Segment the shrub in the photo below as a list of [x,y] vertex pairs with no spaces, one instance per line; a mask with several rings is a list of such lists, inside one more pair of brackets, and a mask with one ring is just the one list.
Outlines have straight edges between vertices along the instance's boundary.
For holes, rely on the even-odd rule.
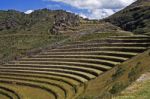
[[140,62],[138,62],[134,68],[132,68],[128,75],[129,81],[132,82],[135,80],[136,80],[137,76],[141,70],[140,66],[138,66],[142,63]]
[[109,92],[112,94],[116,94],[120,92],[126,87],[123,83],[119,82],[118,82],[114,84]]
[[125,70],[123,68],[119,67],[118,67],[116,72],[114,72],[116,73],[112,75],[112,79],[114,80],[122,75],[123,75],[123,74]]

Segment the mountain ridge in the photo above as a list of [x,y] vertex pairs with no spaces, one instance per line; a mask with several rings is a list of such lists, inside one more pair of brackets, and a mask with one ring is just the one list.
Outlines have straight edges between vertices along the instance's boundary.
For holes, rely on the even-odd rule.
[[[12,31],[16,32],[22,30],[29,31],[29,29],[33,27],[38,28],[40,28],[39,31],[42,32],[47,32],[48,27],[50,31],[53,28],[59,26],[62,28],[68,27],[71,26],[78,25],[79,23],[79,16],[75,15],[76,14],[71,13],[61,10],[51,10],[44,8],[46,9],[42,9],[36,10],[30,14],[25,14],[25,13],[13,10],[3,11],[1,9],[0,14],[0,31],[2,32],[6,30],[6,32],[11,30]],[[43,25],[45,25],[46,29],[42,30],[44,29],[39,27]],[[61,13],[61,17],[60,15]],[[52,32],[54,32],[53,30]]]
[[117,26],[118,26],[127,31],[129,31],[133,32],[137,34],[150,34],[149,31],[150,33],[150,24],[149,26],[150,22],[150,0],[139,0],[135,2],[124,9],[105,19],[104,20],[104,21],[109,22]]

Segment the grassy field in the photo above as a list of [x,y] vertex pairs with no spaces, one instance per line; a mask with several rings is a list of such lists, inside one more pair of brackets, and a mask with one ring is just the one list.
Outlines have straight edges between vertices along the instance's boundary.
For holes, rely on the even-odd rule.
[[149,78],[150,72],[147,73],[143,74],[138,80],[131,85],[118,96],[112,99],[149,99],[150,97],[150,76]]
[[[40,48],[38,47],[42,48],[51,44],[55,42],[58,42],[65,39],[69,38],[70,36],[65,35],[61,35],[61,34],[53,36],[54,35],[43,33],[44,34],[36,33],[38,34],[28,33],[14,33],[10,34],[0,35],[0,59],[1,61],[5,61],[12,58],[13,57],[17,56],[21,56],[25,54],[25,52],[29,51],[33,49]],[[70,41],[68,41],[65,43],[69,42],[82,41],[86,41],[96,39],[101,39],[106,38],[110,36],[125,36],[132,35],[132,33],[92,33],[88,34],[85,34],[80,36],[75,39],[70,38]]]
[[55,42],[57,42],[63,39],[68,38],[63,36],[58,36],[44,35],[46,34],[42,35],[31,35],[27,34],[27,35],[18,34],[14,34],[12,35],[0,35],[0,60],[6,60],[11,58],[12,57],[16,56],[20,56],[24,54],[26,53],[24,52],[31,50],[31,49],[35,49],[40,47],[44,47],[51,44]]

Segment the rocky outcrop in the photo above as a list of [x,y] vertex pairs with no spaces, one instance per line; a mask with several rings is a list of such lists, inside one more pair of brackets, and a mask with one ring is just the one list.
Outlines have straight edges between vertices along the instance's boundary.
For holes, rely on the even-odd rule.
[[64,30],[63,31],[67,29],[69,27],[71,27],[78,26],[80,22],[79,20],[79,16],[71,13],[65,12],[61,10],[57,11],[57,14],[54,16],[55,20],[52,28],[51,31],[53,34],[58,34],[60,30]]

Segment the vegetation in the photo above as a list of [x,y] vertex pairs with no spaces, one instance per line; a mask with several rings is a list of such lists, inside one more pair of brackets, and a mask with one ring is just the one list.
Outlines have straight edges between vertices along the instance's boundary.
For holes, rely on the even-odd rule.
[[[54,30],[54,27],[57,28],[63,29],[66,28],[70,26],[74,26],[79,25],[79,17],[71,13],[66,12],[62,10],[58,10],[54,11],[47,9],[40,9],[42,10],[37,10],[30,14],[24,14],[24,13],[13,10],[4,11],[0,11],[0,34],[9,33],[15,33],[17,32],[23,34],[42,34],[42,33],[50,34],[55,31],[51,31]],[[61,13],[61,17],[60,15]]]
[[111,94],[117,94],[123,90],[126,86],[121,83],[122,82],[118,82],[113,85],[111,90],[110,91]]
[[130,73],[128,74],[128,78],[129,78],[131,82],[135,81],[137,77],[136,76],[140,73],[138,72],[143,71],[141,70],[139,64],[140,66],[140,62],[138,63],[137,64],[134,68],[133,67]]
[[[139,75],[143,72],[146,66],[150,65],[149,60],[149,52],[147,51],[150,45],[150,36],[134,35],[130,32],[123,31],[120,28],[109,23],[101,22],[95,20],[91,21],[87,19],[83,19],[78,16],[61,10],[53,11],[46,9],[41,9],[43,10],[38,10],[28,15],[24,14],[24,13],[12,10],[4,11],[0,11],[0,59],[3,63],[0,67],[0,97],[5,99],[9,98],[18,99],[49,99],[77,99],[75,98],[84,99],[100,99],[105,97],[109,98],[119,93],[124,89],[131,83],[137,79]],[[146,29],[150,26],[146,24],[148,22],[147,17],[149,17],[149,11],[145,12],[145,9],[149,9],[148,3],[144,3],[148,0],[139,0],[132,5],[130,5],[136,8],[128,7],[130,9],[121,11],[124,15],[125,12],[127,15],[117,17],[118,21],[115,20],[116,24],[126,24],[121,28],[127,29],[130,31],[148,33]],[[31,53],[27,54],[26,51],[31,51]],[[136,57],[135,56],[143,52],[145,52]],[[111,17],[105,20],[110,21]],[[32,52],[33,49],[35,49],[36,53]],[[142,6],[138,6],[142,1]],[[113,24],[113,15],[111,21]],[[12,61],[5,62],[10,59]],[[127,14],[127,13],[133,12],[131,14]],[[130,15],[134,13],[134,16]],[[37,51],[39,47],[40,51]],[[146,90],[143,90],[142,94]],[[142,10],[142,15],[140,13]]]
[[[98,22],[94,24],[95,23],[90,23],[90,24],[83,19],[71,13],[70,13],[60,10],[53,11],[48,9],[40,9],[42,10],[37,10],[30,14],[24,14],[24,13],[13,10],[4,11],[0,11],[0,52],[1,50],[0,57],[1,62],[5,61],[4,62],[8,60],[15,59],[24,55],[29,51],[33,49],[43,48],[56,42],[64,42],[66,39],[66,42],[85,41],[95,39],[105,38],[111,36],[127,35],[131,35],[133,33],[129,33],[121,30],[119,28],[108,23],[100,23]],[[85,24],[80,24],[84,20]],[[121,31],[123,33],[118,33]],[[112,31],[113,33],[110,32]]]
[[121,67],[118,67],[116,73],[112,75],[112,80],[116,80],[118,77],[123,75],[125,70]]
[[[42,48],[55,42],[59,42],[60,41],[68,38],[69,36],[61,34],[58,34],[59,29],[56,30],[58,31],[54,31],[54,27],[57,28],[55,27],[62,29],[66,28],[70,26],[75,26],[79,24],[79,17],[73,14],[60,10],[54,11],[47,9],[40,9],[42,10],[37,10],[32,13],[28,15],[21,12],[20,12],[13,10],[4,11],[0,11],[0,56],[0,62],[15,58],[23,55],[28,51],[32,50],[30,49]],[[65,24],[62,26],[60,25]],[[74,20],[74,21],[72,20],[73,18]],[[61,16],[59,15],[62,14]]]
[[[148,76],[148,77],[141,78],[144,80],[142,81],[137,81],[135,82],[125,90],[119,95],[113,98],[114,99],[149,99],[150,95],[150,83],[149,76],[148,75],[149,73],[144,74]],[[145,80],[146,79],[148,80]]]
[[4,35],[0,36],[0,60],[3,61],[1,60],[5,61],[12,58],[13,57],[20,56],[25,55],[26,52],[32,49],[33,49],[46,46],[55,42],[57,42],[66,38],[68,38],[60,35],[54,36],[43,34],[44,35],[24,35],[16,34],[14,35],[10,35],[6,36]]
[[[0,86],[4,85],[9,86],[11,86],[10,89],[14,90],[14,91],[24,98],[30,97],[30,98],[34,97],[31,93],[37,88],[40,92],[45,91],[44,94],[49,93],[51,94],[47,95],[44,95],[41,97],[46,98],[50,97],[53,99],[57,98],[60,99],[64,99],[67,97],[68,99],[75,98],[76,98],[83,94],[84,91],[86,91],[86,87],[89,86],[87,82],[110,70],[115,66],[136,55],[136,54],[126,57],[126,60],[122,54],[124,53],[129,54],[131,50],[131,53],[137,53],[142,52],[148,48],[144,47],[141,48],[142,44],[142,42],[140,47],[131,47],[135,45],[130,44],[130,47],[127,43],[137,42],[134,38],[138,38],[135,36],[127,36],[126,35],[124,40],[122,36],[118,37],[114,37],[115,41],[111,42],[112,38],[111,36],[109,41],[108,43],[106,38],[102,40],[106,43],[102,45],[101,42],[97,41],[98,45],[93,42],[94,40],[93,41],[81,42],[79,43],[84,45],[84,47],[73,46],[75,45],[79,45],[80,44],[74,42],[74,43],[66,45],[63,45],[58,48],[52,49],[54,50],[48,49],[40,53],[35,54],[37,55],[32,55],[14,60],[2,65],[0,68]],[[121,83],[117,84],[116,82],[110,91],[111,94],[115,94],[121,91],[121,90],[125,88],[125,85]],[[125,70],[122,70],[122,68],[118,68],[113,76],[114,80],[117,78],[122,76]],[[115,46],[115,42],[119,40],[122,37],[122,41],[117,42],[122,45],[126,45],[126,48],[116,45]],[[31,89],[29,93],[23,92],[26,91],[20,87],[23,87]],[[150,41],[146,38],[150,38],[148,36],[144,38],[146,40],[143,42],[148,42]],[[131,41],[126,42],[126,37],[131,39]],[[140,37],[139,35],[138,39],[142,41],[142,36]],[[73,47],[64,48],[68,46],[72,46]],[[21,89],[21,93],[18,93]],[[143,46],[147,46],[149,45],[145,45]],[[96,55],[98,56],[100,57],[96,57]],[[93,98],[93,96],[91,97],[89,98]],[[14,43],[17,44],[19,43]]]

